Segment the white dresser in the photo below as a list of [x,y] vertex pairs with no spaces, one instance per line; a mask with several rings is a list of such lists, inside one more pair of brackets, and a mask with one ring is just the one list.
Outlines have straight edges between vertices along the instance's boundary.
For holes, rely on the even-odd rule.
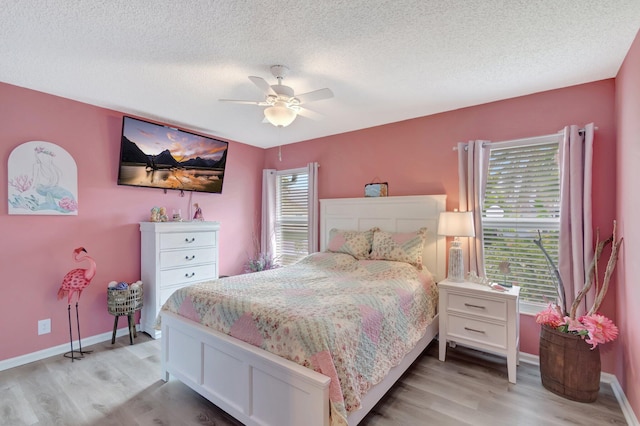
[[141,222],[140,226],[141,236],[141,279],[143,283],[144,293],[143,306],[141,312],[141,330],[147,333],[154,338],[161,338],[161,331],[155,329],[156,319],[162,305],[174,291],[189,284],[218,278],[218,235],[220,226],[218,222]]
[[496,291],[487,286],[469,282],[455,282],[444,280],[438,284],[439,290],[439,361],[445,361],[447,340],[453,345],[457,343],[469,347],[505,356],[507,360],[509,382],[516,383],[516,366],[519,362],[519,287],[515,286],[503,292]]

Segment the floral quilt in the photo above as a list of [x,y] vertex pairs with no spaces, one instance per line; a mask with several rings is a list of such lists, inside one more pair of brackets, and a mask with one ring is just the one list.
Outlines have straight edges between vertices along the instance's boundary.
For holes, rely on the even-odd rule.
[[374,385],[382,380],[391,368],[399,363],[423,335],[437,311],[437,289],[429,272],[402,262],[374,260],[357,260],[349,254],[324,252],[310,255],[294,265],[257,273],[235,276],[196,284],[176,291],[162,308],[232,336],[319,372],[331,378],[330,390],[331,426],[347,424],[347,413],[358,409],[363,395]]

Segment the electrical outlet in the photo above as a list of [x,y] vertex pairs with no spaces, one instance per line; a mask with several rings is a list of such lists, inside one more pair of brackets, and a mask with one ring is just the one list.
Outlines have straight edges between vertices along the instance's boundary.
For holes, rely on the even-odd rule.
[[47,334],[51,332],[51,319],[45,319],[43,320],[39,320],[38,323],[38,335]]

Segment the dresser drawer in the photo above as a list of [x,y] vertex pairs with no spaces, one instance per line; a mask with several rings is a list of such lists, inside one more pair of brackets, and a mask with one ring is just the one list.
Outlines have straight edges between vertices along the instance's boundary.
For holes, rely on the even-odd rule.
[[178,267],[188,267],[192,265],[207,263],[211,263],[215,261],[216,250],[215,247],[207,247],[203,248],[198,248],[181,250],[167,251],[160,251],[160,268],[163,269]]
[[164,288],[160,291],[159,308],[163,305],[174,292],[179,289],[188,286],[184,284],[180,284],[180,285],[171,286],[166,288]]
[[160,235],[160,250],[169,249],[175,249],[199,247],[210,246],[216,246],[216,232],[210,231],[212,232],[184,232],[168,233]]
[[447,334],[450,339],[455,341],[457,337],[474,343],[478,343],[501,348],[507,348],[507,336],[505,324],[498,324],[449,314],[448,318],[448,327]]
[[163,289],[167,287],[182,283],[190,283],[204,281],[214,279],[217,277],[217,266],[214,262],[209,264],[201,265],[190,267],[163,270],[160,272],[161,282],[161,288]]
[[447,306],[449,311],[456,311],[483,317],[507,321],[507,306],[505,300],[496,300],[459,294],[453,293],[448,293],[448,297]]

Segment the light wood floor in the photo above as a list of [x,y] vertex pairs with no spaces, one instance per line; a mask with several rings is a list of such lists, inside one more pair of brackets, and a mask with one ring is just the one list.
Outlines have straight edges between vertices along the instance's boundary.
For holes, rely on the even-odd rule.
[[[222,426],[239,424],[176,379],[165,383],[160,380],[160,344],[141,332],[132,347],[128,343],[128,336],[120,337],[114,346],[107,342],[85,348],[95,350],[82,360],[73,363],[62,355],[0,372],[0,425],[106,425],[157,425],[210,425]],[[573,402],[554,395],[541,387],[538,367],[525,364],[518,366],[516,386],[507,382],[505,360],[460,347],[448,350],[447,362],[443,363],[437,360],[437,342],[434,342],[361,424],[366,426],[417,425],[580,425],[627,424],[609,385],[602,384],[598,401],[590,404]]]

